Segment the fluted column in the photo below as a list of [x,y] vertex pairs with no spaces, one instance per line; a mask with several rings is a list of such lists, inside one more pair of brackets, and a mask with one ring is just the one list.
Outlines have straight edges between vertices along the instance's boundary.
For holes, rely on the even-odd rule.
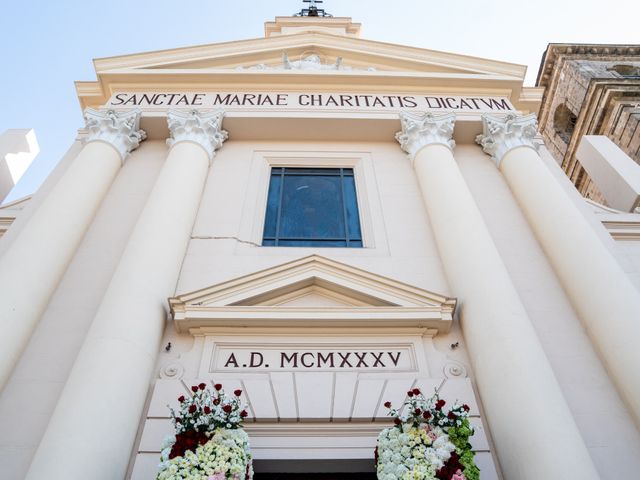
[[124,477],[145,402],[160,341],[166,322],[165,300],[173,294],[181,265],[185,255],[210,163],[216,151],[228,136],[221,128],[223,112],[204,113],[168,113],[171,137],[168,141],[170,152],[135,227],[95,317],[26,478],[71,480],[88,478],[120,480]]
[[507,479],[532,480],[563,478],[595,479],[599,478],[534,330],[487,228],[454,158],[452,136],[455,119],[453,114],[435,115],[427,113],[423,115],[401,114],[402,130],[396,137],[412,161],[448,280],[461,305],[460,319],[478,387],[502,469]]
[[484,119],[484,132],[477,140],[495,161],[520,205],[607,369],[635,419],[636,423],[640,427],[640,347],[640,294],[628,277],[543,162],[537,152],[537,144],[533,141],[538,129],[535,115],[498,117],[486,115]]
[[128,153],[139,145],[146,135],[139,127],[140,114],[136,111],[120,114],[87,109],[84,115],[88,132],[84,147],[5,253],[0,259],[0,390],[3,388],[83,236]]

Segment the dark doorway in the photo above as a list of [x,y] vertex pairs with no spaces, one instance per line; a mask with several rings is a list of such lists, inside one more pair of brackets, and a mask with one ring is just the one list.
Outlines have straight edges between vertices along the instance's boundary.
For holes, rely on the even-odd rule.
[[373,459],[337,459],[329,460],[323,459],[321,460],[258,460],[254,461],[255,480],[376,480],[375,466]]
[[263,474],[257,474],[254,476],[255,480],[376,480],[376,473],[295,473],[284,473],[280,474],[276,473],[265,473]]

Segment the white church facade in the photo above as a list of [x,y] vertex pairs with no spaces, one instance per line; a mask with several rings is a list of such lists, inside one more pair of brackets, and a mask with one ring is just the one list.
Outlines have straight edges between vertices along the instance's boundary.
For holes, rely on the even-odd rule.
[[526,66],[360,39],[360,25],[347,18],[281,17],[266,23],[263,38],[95,60],[97,81],[76,83],[86,122],[63,159],[0,240],[0,477],[8,479],[154,479],[162,440],[171,429],[168,406],[201,382],[242,389],[250,406],[246,429],[251,440],[257,480],[271,474],[342,474],[373,478],[373,454],[377,433],[388,423],[383,402],[401,403],[408,389],[417,388],[469,404],[476,432],[473,445],[483,480],[602,479],[636,478],[640,468],[640,239],[614,238],[564,174],[542,143],[535,124],[543,89],[523,86]]

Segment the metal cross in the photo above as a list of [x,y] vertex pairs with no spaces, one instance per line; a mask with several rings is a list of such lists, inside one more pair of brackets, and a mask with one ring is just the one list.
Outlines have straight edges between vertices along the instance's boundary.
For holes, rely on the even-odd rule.
[[324,9],[318,8],[317,4],[323,3],[323,0],[303,0],[303,3],[310,3],[309,8],[304,8],[298,13],[294,15],[297,16],[322,17],[332,17],[332,15],[327,13]]

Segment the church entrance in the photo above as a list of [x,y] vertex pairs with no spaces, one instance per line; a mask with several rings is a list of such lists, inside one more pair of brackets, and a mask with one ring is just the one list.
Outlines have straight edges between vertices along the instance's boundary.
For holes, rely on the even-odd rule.
[[255,480],[376,480],[376,473],[295,473],[284,473],[280,474],[276,473],[271,473],[269,474],[257,474],[254,476]]
[[376,476],[373,459],[340,459],[328,460],[258,460],[254,461],[255,480],[375,480]]

